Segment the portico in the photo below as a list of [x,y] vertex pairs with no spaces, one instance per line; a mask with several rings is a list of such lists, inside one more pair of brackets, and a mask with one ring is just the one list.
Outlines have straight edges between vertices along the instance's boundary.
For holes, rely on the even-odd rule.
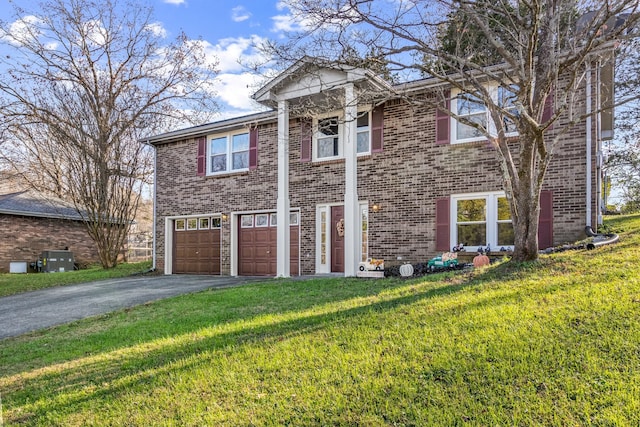
[[[290,277],[289,258],[290,254],[289,215],[291,204],[289,192],[289,152],[290,116],[292,112],[296,117],[313,118],[324,113],[339,111],[335,145],[333,158],[344,159],[345,182],[343,198],[344,214],[344,273],[346,277],[355,276],[360,258],[360,206],[357,177],[358,135],[357,119],[359,109],[364,101],[371,109],[370,95],[388,87],[386,83],[373,75],[368,71],[351,67],[320,67],[306,57],[291,67],[254,94],[253,98],[264,105],[277,109],[278,143],[277,245],[277,277]],[[312,124],[309,149],[313,152],[302,153],[303,161],[322,161],[317,154],[316,147],[318,140],[313,135],[317,133],[318,127]]]

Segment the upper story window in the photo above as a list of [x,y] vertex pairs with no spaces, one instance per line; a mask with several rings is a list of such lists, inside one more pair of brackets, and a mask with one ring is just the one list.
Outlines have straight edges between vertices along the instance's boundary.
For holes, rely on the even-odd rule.
[[[451,118],[451,143],[461,143],[479,141],[486,139],[485,133],[476,127],[466,123],[464,121],[474,123],[487,130],[491,135],[497,135],[497,127],[490,117],[489,112],[484,102],[478,98],[468,93],[459,91],[453,93],[453,98],[451,101],[451,110],[453,114],[457,115],[459,119]],[[493,101],[507,111],[514,114],[516,113],[515,100],[515,95],[513,91],[504,87],[495,85],[488,88]],[[513,136],[517,135],[515,124],[510,118],[505,116],[503,119],[503,124],[505,128],[506,136]]]
[[[455,99],[456,114],[461,118],[473,123],[476,123],[485,128],[487,127],[488,116],[486,107],[484,103],[472,95],[465,93],[460,93]],[[463,142],[480,140],[485,137],[480,130],[461,121],[455,119],[455,140],[459,142]]]
[[335,116],[318,120],[316,142],[316,158],[321,159],[336,157],[340,156],[340,131],[342,127],[339,121],[339,117]]
[[370,112],[366,112],[359,115],[357,119],[357,154],[363,154],[371,152],[370,123]]
[[[339,115],[332,115],[315,120],[316,130],[314,140],[314,160],[325,160],[344,157],[344,145],[345,125],[343,117]],[[371,153],[371,142],[370,121],[371,112],[360,112],[357,118],[357,134],[356,138],[357,150],[358,155]]]
[[208,174],[214,174],[248,170],[249,168],[249,132],[232,134],[209,136],[208,141],[208,153],[207,168]]

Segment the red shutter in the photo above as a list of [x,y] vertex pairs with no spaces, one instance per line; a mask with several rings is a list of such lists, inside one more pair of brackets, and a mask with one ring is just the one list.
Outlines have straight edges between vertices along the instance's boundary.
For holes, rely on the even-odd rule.
[[257,168],[258,158],[257,154],[258,150],[258,142],[259,136],[257,127],[250,129],[249,138],[249,169],[252,170]]
[[439,109],[441,108],[436,108],[436,144],[450,144],[450,115],[445,111],[450,111],[450,93],[451,92],[447,91],[443,94],[445,98],[444,110]]
[[[544,107],[543,111],[542,120],[541,118],[542,123],[546,123],[549,119],[550,120],[554,113],[554,94],[553,89],[545,99]],[[553,129],[552,125],[549,129]]]
[[372,124],[371,128],[372,132],[371,137],[371,149],[372,153],[381,152],[383,151],[383,138],[384,116],[384,105],[378,105],[372,112],[371,118]]
[[553,193],[550,191],[541,191],[540,198],[540,211],[538,227],[538,241],[539,249],[545,249],[553,246]]
[[445,198],[441,199],[436,199],[436,250],[446,252],[450,251],[450,198]]
[[206,175],[206,137],[196,138],[197,148],[197,175],[202,176]]
[[310,118],[305,118],[300,121],[301,133],[300,139],[301,145],[301,155],[300,162],[309,162],[312,157],[312,122]]

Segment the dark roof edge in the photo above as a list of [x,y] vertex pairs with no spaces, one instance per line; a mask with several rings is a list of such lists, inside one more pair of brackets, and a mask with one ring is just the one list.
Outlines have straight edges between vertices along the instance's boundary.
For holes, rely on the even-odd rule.
[[240,128],[249,124],[259,124],[276,121],[277,113],[275,110],[270,110],[232,118],[169,132],[141,139],[140,142],[150,145],[159,145],[192,137],[203,136],[212,132],[221,132]]
[[50,213],[36,212],[5,209],[0,209],[0,214],[19,216],[36,217],[40,218],[59,219],[77,221],[84,221],[82,217],[78,215],[73,217],[68,215]]

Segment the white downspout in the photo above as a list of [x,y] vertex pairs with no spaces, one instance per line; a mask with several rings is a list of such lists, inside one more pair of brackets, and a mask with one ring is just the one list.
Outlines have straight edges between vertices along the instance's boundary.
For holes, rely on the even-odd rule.
[[157,207],[157,151],[156,147],[149,144],[146,145],[152,147],[154,154],[154,161],[153,184],[153,211],[152,216],[153,220],[152,233],[152,269],[155,270],[157,266],[156,261],[156,243],[157,235],[156,237]]
[[592,227],[592,158],[592,118],[591,114],[592,110],[592,86],[591,65],[587,60],[586,67],[586,148],[586,226]]
[[603,222],[602,214],[603,212],[602,187],[602,168],[603,164],[602,141],[602,126],[601,122],[602,118],[602,105],[601,82],[601,59],[596,64],[596,106],[597,110],[596,121],[596,154],[597,158],[596,167],[596,201],[597,217],[596,226],[599,227]]

